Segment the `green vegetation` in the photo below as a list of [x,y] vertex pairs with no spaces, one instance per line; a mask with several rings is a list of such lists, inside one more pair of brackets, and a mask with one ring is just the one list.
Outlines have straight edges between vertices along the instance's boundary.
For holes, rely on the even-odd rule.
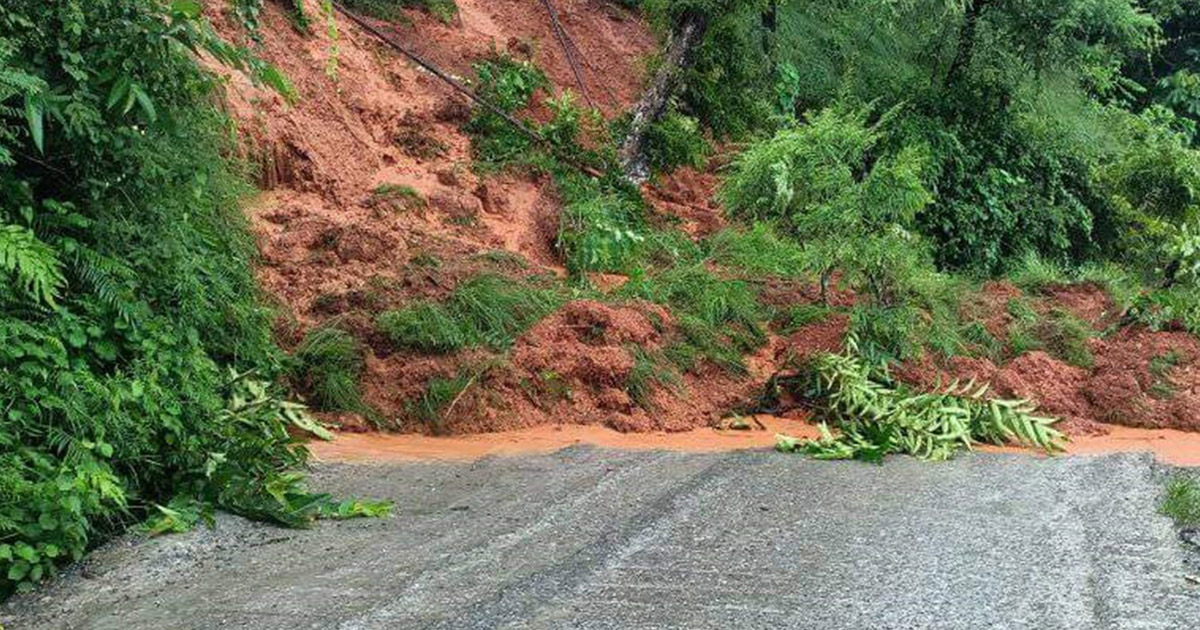
[[699,122],[694,118],[674,112],[670,112],[650,127],[647,139],[647,150],[650,166],[656,172],[662,173],[671,171],[680,166],[699,168],[703,166],[710,152],[710,147],[702,132]]
[[372,192],[367,204],[374,208],[388,208],[394,211],[406,211],[425,208],[427,204],[426,200],[411,186],[395,184],[386,184],[376,187]]
[[337,327],[335,323],[327,323],[310,331],[291,357],[293,364],[289,372],[294,390],[303,394],[308,402],[317,409],[328,411],[348,411],[358,413],[370,419],[378,416],[363,401],[359,387],[359,382],[364,366],[364,348],[350,333]]
[[152,518],[151,531],[178,531],[215,507],[296,527],[322,516],[380,513],[382,504],[342,503],[306,491],[299,473],[308,453],[289,429],[325,434],[297,405],[284,402],[274,382],[284,358],[270,338],[270,314],[257,294],[250,264],[254,249],[238,205],[248,188],[243,167],[226,156],[238,155],[228,120],[212,105],[217,80],[197,65],[193,51],[203,50],[294,97],[283,76],[245,51],[220,41],[201,16],[199,2],[134,0],[13,0],[0,7],[0,268],[7,281],[0,285],[0,577],[0,596],[28,588],[128,524]]
[[1174,520],[1178,527],[1200,527],[1200,482],[1190,476],[1181,473],[1173,478],[1167,485],[1165,494],[1160,505],[1160,511]]
[[630,349],[634,359],[634,366],[627,377],[625,385],[625,390],[636,405],[648,411],[654,411],[655,407],[651,398],[655,386],[672,386],[679,383],[679,376],[675,368],[662,353],[648,351],[639,347],[635,347]]
[[409,403],[408,412],[428,426],[436,434],[444,434],[444,416],[447,412],[449,407],[454,404],[474,381],[475,377],[465,373],[461,373],[452,378],[434,378],[427,385],[421,396]]
[[693,370],[700,359],[710,361],[726,369],[740,373],[745,371],[742,354],[759,346],[765,341],[765,332],[761,325],[763,310],[754,291],[742,281],[721,278],[704,269],[703,265],[682,265],[630,280],[620,291],[621,297],[639,298],[669,306],[676,318],[680,339],[665,350],[665,354],[676,366],[685,371]]
[[443,302],[418,302],[401,309],[384,312],[377,319],[378,328],[397,346],[428,353],[448,353],[467,347],[484,345],[497,349],[508,347],[521,334],[560,304],[562,299],[555,290],[532,287],[501,276],[484,274],[474,277],[462,284]]
[[[798,393],[814,403],[817,416],[821,421],[822,437],[816,441],[781,437],[776,447],[783,452],[803,452],[820,459],[855,459],[879,462],[888,454],[902,453],[929,460],[944,460],[980,441],[1001,444],[1011,442],[1026,444],[1052,452],[1062,447],[1063,436],[1051,427],[1055,420],[1033,415],[1035,408],[1025,401],[985,399],[986,388],[970,383],[952,383],[933,393],[917,393],[891,381],[889,375],[856,358],[855,339],[851,336],[847,355],[825,354],[801,367],[793,386]],[[825,423],[834,423],[840,433],[835,436]]]
[[[427,12],[447,24],[451,23],[458,14],[458,7],[454,0],[341,0],[346,7],[363,15],[383,20],[402,22],[407,21],[401,9],[410,8],[416,8]],[[296,0],[298,8],[300,2]]]
[[1171,398],[1175,395],[1175,387],[1170,379],[1170,373],[1172,369],[1180,365],[1184,358],[1182,354],[1175,350],[1150,358],[1148,370],[1154,380],[1147,392],[1152,397],[1163,400]]

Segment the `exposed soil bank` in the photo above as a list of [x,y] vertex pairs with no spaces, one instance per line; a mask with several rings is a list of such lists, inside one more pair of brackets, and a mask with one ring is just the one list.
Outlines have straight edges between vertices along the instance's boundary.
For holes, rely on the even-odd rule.
[[[662,450],[686,452],[717,452],[773,447],[778,432],[795,437],[816,438],[817,428],[801,420],[760,415],[746,420],[754,427],[749,430],[701,428],[683,432],[622,433],[606,427],[593,425],[542,425],[514,431],[443,437],[408,434],[342,433],[332,442],[315,442],[309,445],[318,461],[385,462],[435,460],[461,461],[478,459],[487,456],[509,456],[550,453],[570,446],[582,444],[627,450]],[[1083,435],[1072,438],[1066,452],[1071,455],[1150,452],[1161,462],[1178,466],[1200,466],[1200,434],[1166,429],[1144,429],[1110,425],[1104,435]],[[1038,455],[1034,450],[983,445],[978,449],[987,452],[1017,452]],[[763,427],[755,426],[756,419]]]

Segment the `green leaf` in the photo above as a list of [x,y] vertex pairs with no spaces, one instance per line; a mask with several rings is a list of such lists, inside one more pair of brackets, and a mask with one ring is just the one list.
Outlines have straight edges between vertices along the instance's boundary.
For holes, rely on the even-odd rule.
[[200,17],[202,10],[202,6],[198,0],[173,0],[171,7],[171,12],[182,17],[189,19],[196,19]]
[[44,153],[44,107],[39,96],[33,93],[27,93],[25,100],[25,114],[31,137],[35,146],[40,153]]
[[10,566],[7,575],[7,579],[13,582],[18,582],[24,579],[29,572],[31,566],[28,562],[22,561],[17,561]]
[[19,541],[15,546],[16,556],[30,563],[36,562],[38,555],[36,550],[28,544]]
[[152,101],[147,93],[139,87],[133,86],[132,91],[138,103],[149,121],[154,123],[157,119],[157,113]]

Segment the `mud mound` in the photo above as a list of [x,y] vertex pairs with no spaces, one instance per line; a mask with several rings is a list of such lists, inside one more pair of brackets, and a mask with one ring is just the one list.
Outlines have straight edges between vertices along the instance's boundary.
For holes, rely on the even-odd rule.
[[683,167],[643,187],[643,191],[648,201],[658,214],[683,220],[679,227],[694,238],[705,237],[725,227],[727,223],[720,206],[714,198],[720,180],[714,172],[698,171],[689,167]]
[[1140,427],[1200,430],[1200,341],[1190,334],[1179,332],[1152,332],[1138,327],[1120,331],[1112,336],[1094,343],[1093,351],[1096,356],[1096,368],[1082,391],[1102,421]]
[[1093,283],[1083,283],[1070,285],[1059,285],[1046,288],[1040,292],[1050,304],[1068,311],[1097,330],[1103,329],[1117,322],[1121,315],[1115,303],[1103,288]]

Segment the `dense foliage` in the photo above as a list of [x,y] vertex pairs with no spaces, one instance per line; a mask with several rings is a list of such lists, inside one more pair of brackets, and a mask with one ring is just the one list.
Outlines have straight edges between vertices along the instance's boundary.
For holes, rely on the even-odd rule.
[[233,155],[231,127],[214,105],[214,79],[197,65],[195,52],[203,49],[221,61],[244,68],[286,91],[286,82],[270,68],[215,38],[194,0],[118,0],[12,0],[0,5],[0,270],[6,278],[0,292],[0,596],[51,574],[57,561],[79,557],[90,544],[130,522],[157,515],[156,530],[177,530],[213,506],[297,526],[319,515],[350,515],[379,507],[362,504],[333,505],[327,497],[306,493],[299,475],[286,471],[304,463],[306,452],[288,429],[319,430],[300,408],[280,401],[269,384],[280,363],[250,268],[253,249],[237,204],[248,188]]
[[[708,2],[709,26],[680,103],[681,114],[696,116],[720,136],[752,137],[781,127],[791,135],[794,117],[835,107],[856,109],[869,105],[887,138],[849,165],[853,177],[867,173],[861,166],[907,151],[921,150],[927,163],[919,174],[932,197],[910,226],[931,240],[940,266],[998,273],[1030,251],[1070,265],[1104,257],[1134,262],[1149,275],[1166,263],[1160,243],[1180,224],[1196,220],[1200,162],[1190,146],[1184,96],[1144,97],[1167,89],[1150,77],[1122,72],[1161,48],[1165,28],[1132,0],[1095,0],[992,2],[987,0],[823,3],[798,0],[790,2]],[[1176,34],[1195,9],[1178,2],[1156,13],[1173,16],[1165,29]],[[681,0],[645,4],[662,16],[681,15],[698,2]],[[1186,46],[1169,39],[1172,50]],[[775,99],[760,98],[769,89]]]

